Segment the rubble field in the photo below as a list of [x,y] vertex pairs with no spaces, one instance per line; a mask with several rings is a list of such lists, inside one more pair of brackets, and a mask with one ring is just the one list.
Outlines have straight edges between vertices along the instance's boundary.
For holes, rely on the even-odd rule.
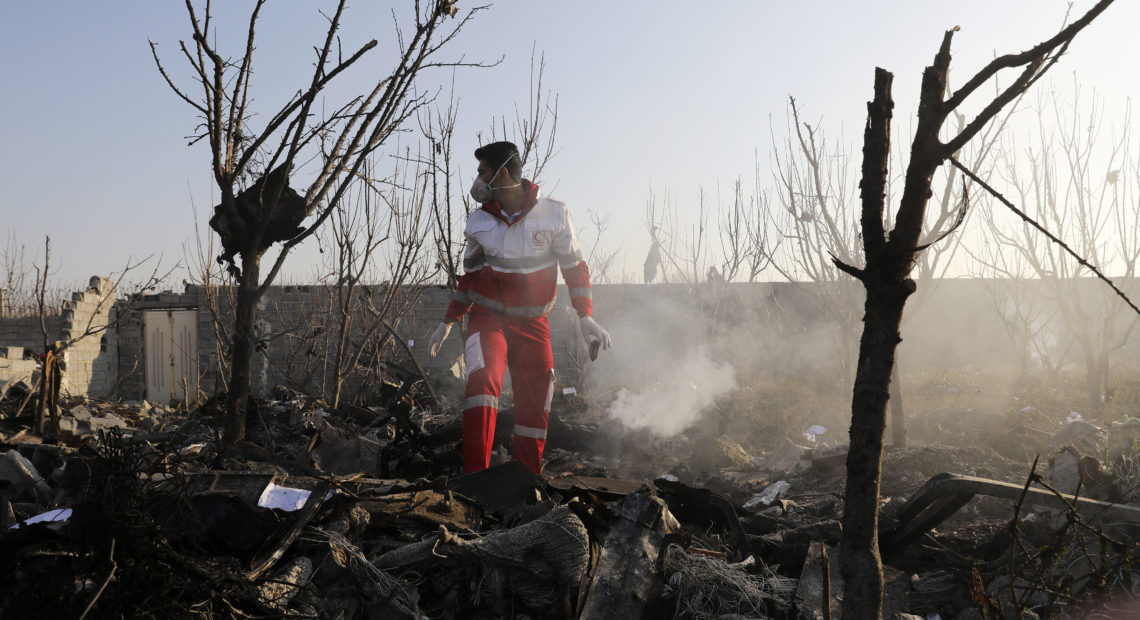
[[[0,618],[92,617],[505,618],[838,618],[843,583],[838,571],[848,410],[844,395],[784,382],[754,382],[720,399],[682,434],[668,437],[627,429],[607,415],[605,397],[556,396],[542,475],[537,477],[508,455],[512,412],[504,397],[491,469],[462,476],[459,463],[460,417],[441,392],[411,380],[382,385],[367,402],[333,408],[319,399],[280,387],[250,408],[247,439],[225,448],[219,435],[225,402],[217,397],[192,408],[63,397],[58,432],[47,440],[32,433],[30,385],[5,386],[0,404],[0,563],[4,574]],[[1057,376],[1011,380],[986,372],[903,375],[908,442],[892,446],[889,421],[881,479],[880,542],[887,583],[883,614],[888,618],[1122,618],[1140,615],[1140,586],[1134,577],[1140,514],[1140,376],[1119,378],[1117,392],[1090,408],[1079,377]]]

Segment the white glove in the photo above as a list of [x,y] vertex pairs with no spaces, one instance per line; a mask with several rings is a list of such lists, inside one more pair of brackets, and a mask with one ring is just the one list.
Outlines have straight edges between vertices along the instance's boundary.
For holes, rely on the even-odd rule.
[[611,338],[607,331],[600,326],[591,316],[583,316],[580,320],[581,332],[587,344],[599,343],[603,349],[609,349],[612,345]]
[[430,338],[429,347],[429,358],[435,358],[442,344],[448,336],[453,323],[444,321],[434,331]]

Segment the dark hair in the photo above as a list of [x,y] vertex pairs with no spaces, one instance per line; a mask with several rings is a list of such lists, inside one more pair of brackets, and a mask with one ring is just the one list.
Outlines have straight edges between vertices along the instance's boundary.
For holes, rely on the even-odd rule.
[[477,148],[474,153],[476,159],[496,169],[503,166],[513,179],[517,181],[521,179],[522,169],[522,163],[516,144],[506,141],[498,141]]

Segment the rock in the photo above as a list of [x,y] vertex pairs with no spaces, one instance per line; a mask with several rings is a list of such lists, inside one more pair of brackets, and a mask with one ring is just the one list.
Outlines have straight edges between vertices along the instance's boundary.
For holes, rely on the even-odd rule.
[[127,423],[121,418],[112,414],[107,414],[103,417],[97,418],[93,418],[88,422],[92,431],[96,431],[101,429],[120,428],[127,428]]
[[83,405],[79,405],[66,412],[66,414],[78,421],[87,422],[93,418],[93,415],[87,407]]

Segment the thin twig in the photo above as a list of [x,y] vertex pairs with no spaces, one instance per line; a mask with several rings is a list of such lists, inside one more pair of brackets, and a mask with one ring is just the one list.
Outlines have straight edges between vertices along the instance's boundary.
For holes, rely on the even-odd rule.
[[109,558],[111,562],[111,569],[106,579],[93,598],[89,603],[79,618],[79,620],[84,620],[93,607],[114,577],[117,570],[117,564],[114,560],[114,553],[116,541],[112,537]]
[[1062,248],[1069,254],[1076,259],[1079,264],[1087,268],[1095,275],[1102,280],[1140,316],[1140,307],[1133,303],[1127,295],[1093,265],[1079,255],[1060,239],[1051,233],[1027,215],[970,170],[953,157],[949,157],[949,161],[981,186],[1024,221],[1036,229]]

